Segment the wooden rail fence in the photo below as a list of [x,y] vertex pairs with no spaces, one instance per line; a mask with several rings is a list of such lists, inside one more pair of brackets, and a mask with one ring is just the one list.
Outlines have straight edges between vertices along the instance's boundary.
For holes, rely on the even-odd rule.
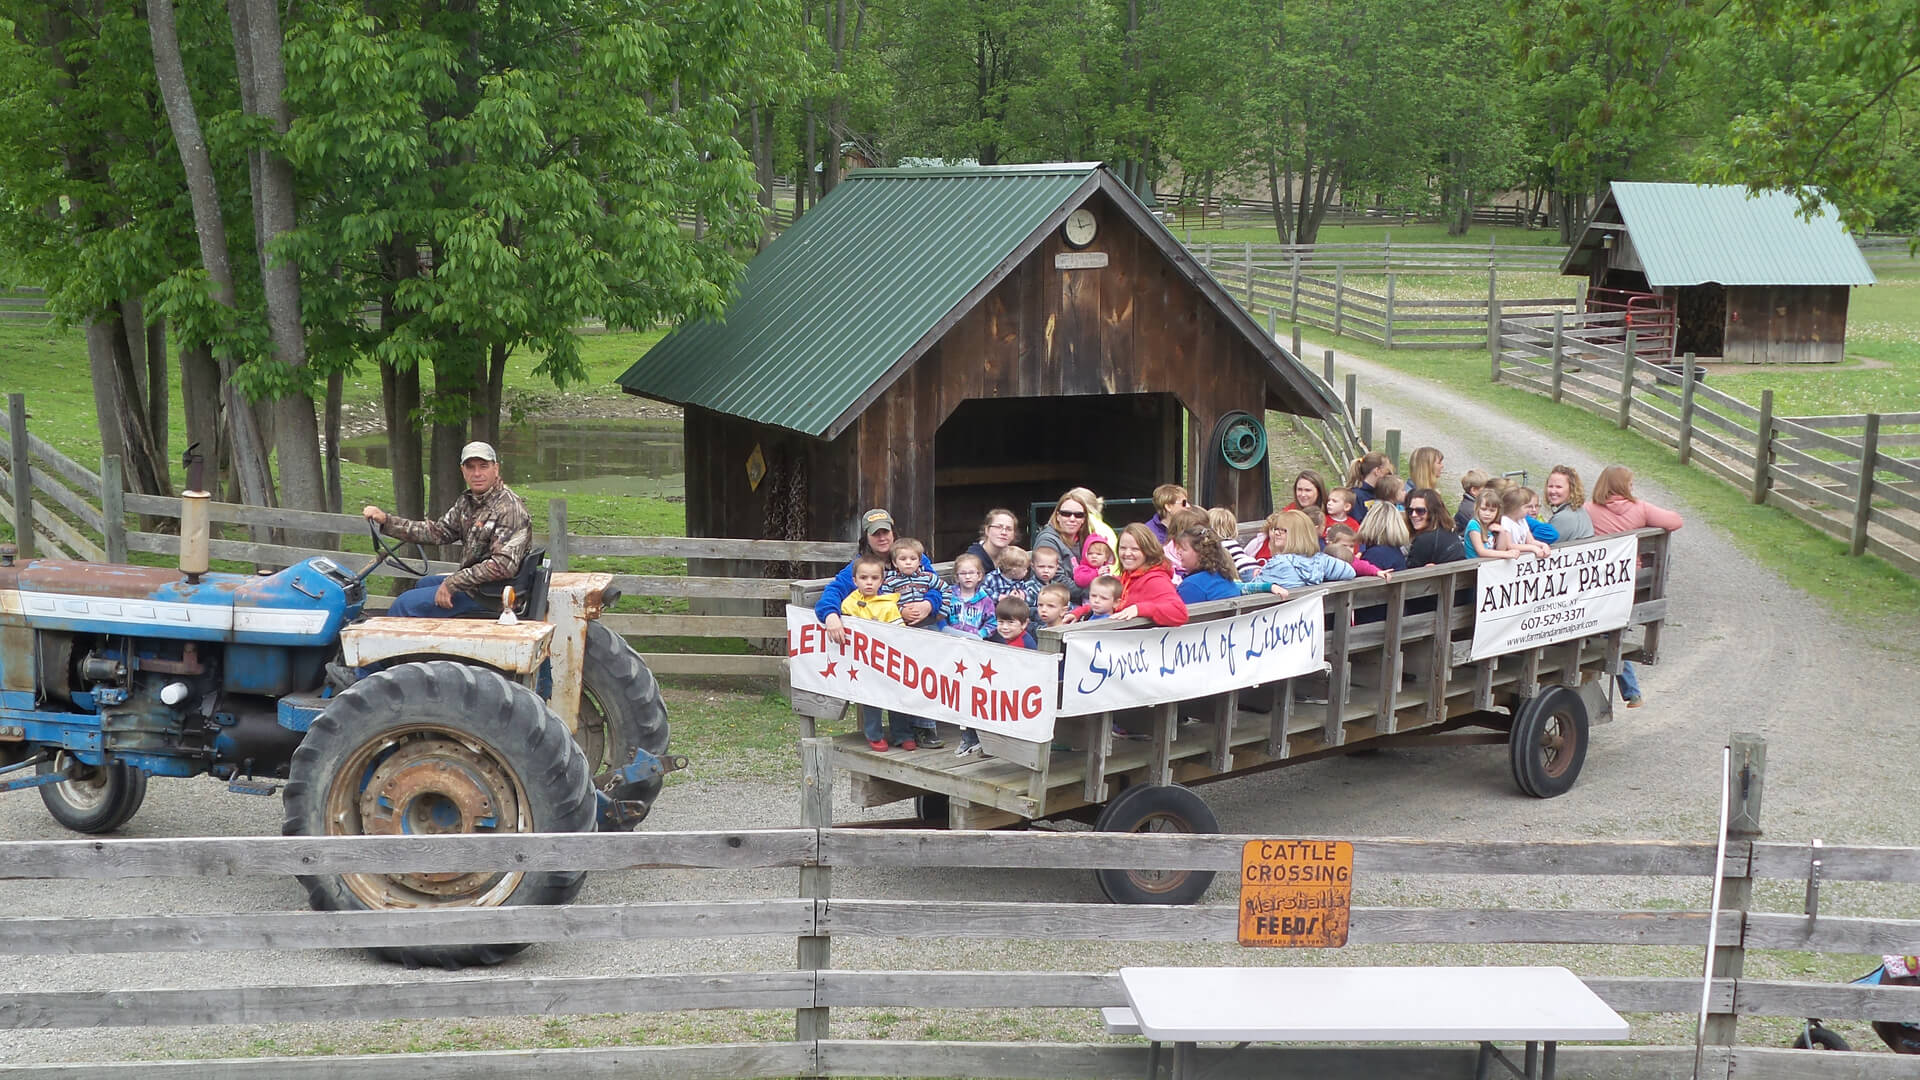
[[[766,651],[742,653],[642,651],[655,674],[783,677],[786,653],[764,643],[784,642],[786,628],[777,606],[788,597],[788,579],[837,569],[855,555],[855,544],[845,542],[580,535],[570,532],[564,498],[549,503],[546,530],[535,533],[534,546],[546,548],[555,570],[574,568],[575,559],[594,558],[593,567],[616,570],[615,584],[627,596],[668,602],[654,606],[688,607],[688,612],[608,613],[601,620],[614,631],[636,638],[690,638],[755,642]],[[129,528],[129,514],[148,519],[178,519],[179,499],[123,492],[118,458],[106,458],[97,473],[66,456],[27,430],[24,395],[14,394],[0,426],[0,485],[7,493],[0,510],[14,530],[22,554],[124,563],[131,553],[177,556],[178,533]],[[210,550],[215,559],[266,566],[285,566],[316,554],[344,554],[356,565],[371,555],[346,544],[368,534],[362,517],[214,502],[209,513],[214,524],[247,528],[249,539],[228,538],[216,527]],[[660,557],[727,566],[770,567],[775,576],[722,576],[694,573],[620,573],[623,563]],[[272,530],[295,530],[329,537],[322,547],[291,546],[266,540]],[[369,595],[368,609],[383,610],[392,597]],[[374,575],[386,579],[407,577],[385,564]],[[457,563],[430,562],[433,573],[451,573]]]
[[1502,318],[1499,348],[1491,350],[1492,381],[1525,388],[1590,411],[1674,449],[1681,464],[1696,464],[1746,492],[1753,503],[1775,506],[1847,542],[1850,555],[1872,552],[1909,574],[1920,574],[1920,453],[1920,413],[1787,417],[1774,414],[1772,390],[1765,390],[1757,407],[1711,387],[1690,353],[1675,363],[1652,363],[1638,346],[1637,334],[1614,314],[1562,314]]
[[1295,256],[1291,261],[1264,260],[1254,244],[1203,249],[1199,260],[1249,312],[1330,330],[1333,334],[1357,338],[1390,348],[1451,349],[1486,349],[1499,318],[1581,310],[1583,302],[1580,296],[1537,298],[1498,298],[1499,270],[1485,264],[1459,264],[1458,271],[1485,274],[1488,288],[1484,299],[1430,298],[1402,296],[1398,288],[1402,270],[1369,271],[1369,276],[1384,276],[1384,293],[1362,289],[1348,280],[1354,268],[1346,264],[1320,265]]
[[[0,879],[118,881],[138,878],[501,870],[799,870],[797,895],[545,907],[356,912],[258,911],[0,919],[0,952],[14,956],[358,948],[510,942],[668,942],[692,938],[795,938],[797,966],[784,970],[635,971],[581,977],[518,976],[512,963],[488,973],[425,979],[386,969],[360,984],[124,988],[108,964],[85,989],[14,988],[0,994],[0,1025],[11,1030],[125,1028],[714,1010],[794,1010],[794,1038],[767,1042],[125,1062],[113,1065],[49,1062],[6,1068],[7,1074],[66,1080],[132,1072],[147,1080],[354,1076],[366,1080],[511,1073],[622,1077],[1108,1077],[1143,1074],[1148,1050],[1139,1040],[1073,1043],[832,1039],[835,1009],[1088,1010],[1126,1004],[1115,972],[1104,970],[845,970],[832,966],[833,939],[890,938],[1143,942],[1182,946],[1236,940],[1236,904],[1178,907],[984,900],[913,901],[837,895],[831,869],[1150,868],[1238,871],[1244,836],[1030,831],[1012,833],[830,828],[830,751],[824,739],[804,743],[803,828],[613,834],[17,841],[0,844]],[[1720,943],[1706,990],[1708,1047],[1701,1077],[1770,1080],[1917,1076],[1911,1062],[1888,1054],[1823,1054],[1739,1043],[1741,1017],[1908,1019],[1920,1014],[1920,989],[1748,978],[1744,959],[1756,950],[1871,953],[1909,950],[1920,922],[1754,908],[1754,880],[1805,881],[1818,858],[1817,882],[1920,882],[1920,849],[1757,841],[1765,746],[1753,737],[1734,737],[1733,820],[1720,877],[1727,900],[1716,918],[1707,910],[1355,907],[1350,943],[1644,946],[1690,953],[1705,948],[1711,923]],[[1716,845],[1660,842],[1434,842],[1355,838],[1355,880],[1456,875],[1559,879],[1618,877],[1682,879],[1704,899],[1716,872]],[[1470,1047],[1311,1048],[1257,1047],[1234,1057],[1209,1047],[1201,1055],[1219,1077],[1399,1077],[1438,1080],[1469,1075]],[[1562,1046],[1562,1075],[1611,1080],[1690,1077],[1692,1045]],[[1589,974],[1584,980],[1615,1009],[1631,1014],[1694,1014],[1702,1002],[1703,978]]]

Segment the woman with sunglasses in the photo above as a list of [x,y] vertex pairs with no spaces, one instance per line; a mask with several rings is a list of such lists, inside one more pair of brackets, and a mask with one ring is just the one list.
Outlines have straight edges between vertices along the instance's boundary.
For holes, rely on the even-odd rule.
[[1465,556],[1460,537],[1452,531],[1452,520],[1439,493],[1430,488],[1419,488],[1410,493],[1407,502],[1407,517],[1412,540],[1407,557],[1407,567],[1416,568],[1463,560]]

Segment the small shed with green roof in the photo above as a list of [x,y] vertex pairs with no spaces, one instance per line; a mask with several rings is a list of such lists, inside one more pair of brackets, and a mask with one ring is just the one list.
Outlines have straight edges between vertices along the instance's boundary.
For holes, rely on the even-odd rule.
[[680,325],[619,378],[627,391],[684,408],[689,536],[853,539],[857,515],[870,505],[890,508],[902,533],[927,539],[935,558],[950,557],[974,538],[983,512],[998,505],[1023,509],[1081,484],[1113,500],[1147,496],[1160,482],[1184,482],[1205,503],[1230,506],[1245,520],[1272,509],[1265,457],[1228,461],[1214,446],[1218,428],[1246,413],[1263,425],[1267,409],[1327,418],[1338,404],[1190,255],[1129,189],[1098,163],[1019,166],[854,171],[750,263],[741,292],[722,319]]
[[1750,195],[1746,187],[1615,181],[1563,264],[1563,273],[1584,276],[1589,284],[1589,310],[1626,310],[1645,335],[1658,333],[1670,343],[1672,352],[1746,363],[1837,363],[1843,359],[1850,288],[1876,282],[1866,261],[1831,209],[1823,206],[1811,217],[1801,215],[1799,199],[1783,191]]

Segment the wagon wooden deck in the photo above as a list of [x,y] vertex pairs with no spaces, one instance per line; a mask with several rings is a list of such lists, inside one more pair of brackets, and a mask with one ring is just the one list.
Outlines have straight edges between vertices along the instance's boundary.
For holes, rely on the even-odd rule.
[[[833,737],[833,765],[849,777],[856,800],[869,808],[917,798],[925,815],[956,828],[993,828],[1026,820],[1091,815],[1122,790],[1145,784],[1190,786],[1360,749],[1397,744],[1506,743],[1519,707],[1557,685],[1576,689],[1591,723],[1610,718],[1609,678],[1628,659],[1655,661],[1667,604],[1668,534],[1651,528],[1636,535],[1640,560],[1628,627],[1472,661],[1476,563],[1469,561],[1396,574],[1389,582],[1363,578],[1293,594],[1324,593],[1327,672],[1143,709],[1060,718],[1052,746],[981,733],[986,758],[957,758],[951,748],[874,753],[857,730]],[[1193,622],[1226,619],[1277,600],[1253,595],[1190,607]],[[810,719],[840,716],[844,703],[796,692],[794,709]],[[1040,649],[1060,653],[1067,637],[1083,627],[1041,631]],[[796,583],[795,603],[814,603],[825,581]],[[1148,626],[1146,620],[1097,624],[1104,629]],[[1115,723],[1142,739],[1114,737]]]

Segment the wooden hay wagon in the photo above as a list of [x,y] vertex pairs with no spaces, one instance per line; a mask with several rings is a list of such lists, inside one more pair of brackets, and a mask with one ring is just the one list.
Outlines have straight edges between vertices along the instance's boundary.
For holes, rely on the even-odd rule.
[[[1078,819],[1107,831],[1217,832],[1216,819],[1191,787],[1331,755],[1394,745],[1506,744],[1515,782],[1528,796],[1553,797],[1570,789],[1585,762],[1590,725],[1611,719],[1611,678],[1626,660],[1654,661],[1666,607],[1669,534],[1649,530],[1555,547],[1553,560],[1571,574],[1557,596],[1489,591],[1481,570],[1497,576],[1526,562],[1467,561],[1302,590],[1283,602],[1264,593],[1194,605],[1180,641],[1143,619],[1072,624],[1038,633],[1039,650],[1060,657],[1059,695],[1050,739],[1013,738],[986,722],[975,725],[987,756],[957,757],[951,748],[873,751],[858,730],[834,736],[832,766],[848,775],[855,799],[868,808],[913,799],[920,819],[958,829],[996,828],[1043,820]],[[1103,891],[1118,903],[1186,903],[1204,894],[1212,872],[1103,869],[1097,873]],[[1304,608],[1320,640],[1309,664],[1294,664],[1286,677],[1267,679],[1246,660],[1263,641],[1278,640],[1272,616],[1283,609],[1295,619]],[[815,720],[840,717],[848,701],[795,685],[792,703],[810,737]],[[1221,675],[1196,684],[1169,676],[1197,641],[1204,643]],[[1139,675],[1127,708],[1097,707],[1114,698],[1085,690],[1121,670]],[[794,583],[789,626],[807,623],[827,581]],[[1148,664],[1116,662],[1115,631],[1145,631]],[[803,685],[803,648],[827,647],[816,627],[801,640],[790,631],[790,676]],[[1475,637],[1504,618],[1520,637],[1559,639],[1514,647]],[[899,683],[899,652],[874,645],[869,683],[885,681],[888,660]],[[1631,565],[1631,581],[1599,584],[1609,552],[1614,566]],[[994,643],[958,643],[991,659],[1021,652]],[[938,688],[939,680],[908,662],[908,674]],[[924,711],[945,722],[936,693]],[[884,705],[863,687],[846,696]],[[1228,675],[1222,651],[1243,662]]]

